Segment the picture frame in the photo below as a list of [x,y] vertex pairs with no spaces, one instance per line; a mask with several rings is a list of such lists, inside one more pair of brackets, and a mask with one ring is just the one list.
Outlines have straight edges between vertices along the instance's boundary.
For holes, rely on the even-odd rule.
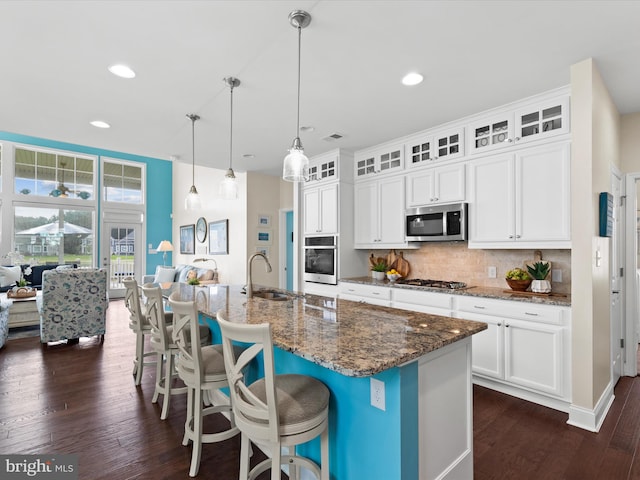
[[270,227],[271,225],[271,215],[263,214],[259,214],[258,217],[258,226],[261,227]]
[[228,219],[225,219],[209,223],[209,255],[223,255],[228,254],[229,245],[228,232]]
[[259,246],[266,245],[271,245],[272,243],[272,231],[269,229],[258,229],[256,235],[256,241]]
[[190,225],[184,225],[180,226],[180,254],[195,254],[195,223]]
[[270,248],[265,246],[257,246],[256,245],[255,250],[257,253],[261,253],[267,257],[269,257],[270,253]]

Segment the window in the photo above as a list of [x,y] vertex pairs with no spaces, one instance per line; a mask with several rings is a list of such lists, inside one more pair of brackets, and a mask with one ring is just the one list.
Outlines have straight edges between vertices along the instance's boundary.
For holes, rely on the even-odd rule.
[[83,210],[77,209],[72,210],[46,206],[41,207],[21,206],[16,206],[14,210],[14,249],[22,254],[27,262],[32,264],[61,263],[77,263],[81,266],[94,266],[94,214],[92,209]]
[[114,160],[104,160],[103,165],[103,191],[105,202],[116,202],[141,205],[143,204],[143,187],[142,183],[143,173],[143,167],[137,164],[133,164]]
[[28,149],[23,147],[16,147],[15,152],[15,193],[25,195],[48,196],[61,199],[72,198],[86,200],[94,197],[94,159],[83,157]]

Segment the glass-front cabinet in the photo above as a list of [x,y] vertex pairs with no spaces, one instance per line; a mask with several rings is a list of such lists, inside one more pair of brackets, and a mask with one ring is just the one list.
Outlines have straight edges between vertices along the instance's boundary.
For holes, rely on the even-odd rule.
[[355,169],[354,174],[356,179],[362,179],[370,177],[377,174],[384,174],[402,170],[404,167],[404,144],[393,144],[395,145],[379,147],[358,152],[355,155]]
[[513,146],[555,135],[569,133],[569,96],[562,97],[531,105],[487,119],[472,123],[469,127],[470,142],[469,147],[470,153],[479,153],[496,149]]
[[464,127],[458,127],[457,129],[449,131],[421,133],[407,139],[406,144],[406,154],[408,167],[417,167],[427,165],[431,162],[438,160],[450,160],[464,156]]

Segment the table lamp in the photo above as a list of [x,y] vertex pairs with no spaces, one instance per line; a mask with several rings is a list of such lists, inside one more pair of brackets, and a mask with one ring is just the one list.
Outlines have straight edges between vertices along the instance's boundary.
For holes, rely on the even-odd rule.
[[173,247],[169,240],[162,240],[158,246],[156,250],[159,252],[163,252],[163,266],[166,266],[166,252],[171,251],[173,251]]

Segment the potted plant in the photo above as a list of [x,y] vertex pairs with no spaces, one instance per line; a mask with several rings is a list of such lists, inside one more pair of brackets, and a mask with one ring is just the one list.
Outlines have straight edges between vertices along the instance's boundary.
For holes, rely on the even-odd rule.
[[527,270],[533,279],[531,286],[532,292],[539,293],[551,293],[551,283],[546,279],[549,273],[550,265],[548,262],[543,262],[539,261],[527,266]]
[[372,277],[376,280],[384,280],[385,278],[388,267],[387,263],[383,260],[380,260],[371,267],[372,273]]
[[531,284],[533,279],[531,277],[526,271],[520,268],[515,268],[508,271],[505,276],[506,281],[512,290],[519,291],[526,291]]

